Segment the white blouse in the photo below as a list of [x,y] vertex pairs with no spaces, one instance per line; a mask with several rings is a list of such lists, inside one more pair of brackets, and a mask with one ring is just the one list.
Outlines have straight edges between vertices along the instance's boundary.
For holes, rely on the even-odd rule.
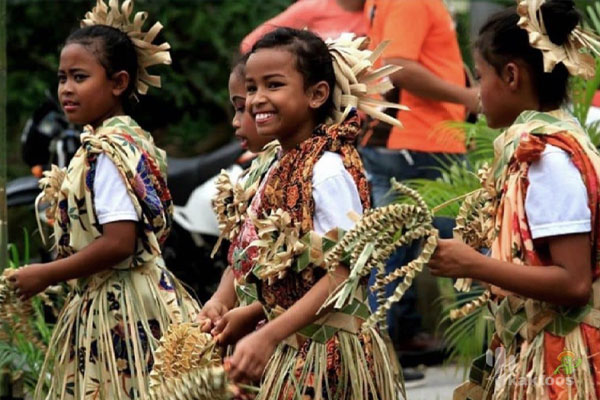
[[567,153],[561,149],[551,145],[547,145],[539,160],[532,163],[528,172],[529,186],[526,194],[525,209],[533,239],[561,235],[591,232],[591,214],[588,204],[587,191],[580,173],[577,169]]
[[315,163],[312,180],[313,188],[313,196],[315,207],[315,213],[313,217],[314,230],[321,235],[336,227],[346,230],[350,229],[354,226],[355,222],[347,216],[351,210],[362,216],[363,210],[358,190],[352,177],[343,165],[342,157],[338,153],[325,152],[319,160]]
[[123,179],[116,166],[110,158],[104,154],[100,154],[97,160],[94,183],[94,203],[98,222],[102,225],[112,222],[121,221],[140,221],[132,201],[127,192],[127,189]]

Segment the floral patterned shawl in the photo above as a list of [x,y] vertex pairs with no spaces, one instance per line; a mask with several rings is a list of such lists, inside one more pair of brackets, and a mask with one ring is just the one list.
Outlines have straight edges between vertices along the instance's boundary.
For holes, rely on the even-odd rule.
[[101,235],[101,227],[95,214],[93,190],[97,158],[102,153],[106,154],[117,167],[123,178],[130,196],[140,220],[141,233],[138,237],[135,256],[129,261],[129,265],[122,265],[118,268],[133,268],[144,264],[161,254],[160,246],[167,237],[171,227],[173,206],[170,193],[166,185],[166,159],[164,151],[156,147],[151,136],[129,117],[119,116],[108,119],[96,131],[90,126],[86,126],[81,136],[82,145],[71,162],[56,198],[50,200],[56,210],[54,227],[59,257],[66,257],[83,248]]

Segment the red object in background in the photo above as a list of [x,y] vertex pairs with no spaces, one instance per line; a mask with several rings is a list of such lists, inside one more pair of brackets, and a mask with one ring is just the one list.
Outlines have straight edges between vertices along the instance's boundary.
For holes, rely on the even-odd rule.
[[335,0],[298,0],[284,11],[278,15],[262,24],[244,38],[240,46],[241,53],[245,53],[251,49],[254,43],[264,35],[278,27],[289,27],[299,29],[307,28],[320,36],[324,39],[337,37],[344,32],[351,32],[359,36],[363,36],[367,34],[368,28],[368,21],[362,9],[353,12],[344,10]]
[[596,91],[596,92],[592,100],[592,106],[596,107],[600,107],[600,91]]

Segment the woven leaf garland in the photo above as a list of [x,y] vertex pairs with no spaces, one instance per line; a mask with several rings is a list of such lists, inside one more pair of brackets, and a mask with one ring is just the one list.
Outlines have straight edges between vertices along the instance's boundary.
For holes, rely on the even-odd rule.
[[[392,304],[400,300],[415,278],[423,269],[433,254],[437,246],[438,234],[432,223],[433,219],[431,212],[420,195],[414,190],[392,179],[392,190],[413,200],[415,204],[393,204],[367,211],[357,223],[326,256],[325,262],[331,270],[341,262],[350,266],[350,275],[326,301],[323,308],[332,306],[336,309],[341,309],[352,301],[353,295],[361,280],[369,275],[373,270],[377,271],[375,282],[371,289],[376,295],[379,306],[376,312],[370,316],[363,325],[364,330],[379,324],[385,328],[386,315]],[[409,244],[415,241],[421,241],[424,245],[418,258],[404,266],[400,266],[387,275],[385,269],[386,262],[397,248]],[[385,286],[399,279],[403,279],[389,298],[385,294]]]

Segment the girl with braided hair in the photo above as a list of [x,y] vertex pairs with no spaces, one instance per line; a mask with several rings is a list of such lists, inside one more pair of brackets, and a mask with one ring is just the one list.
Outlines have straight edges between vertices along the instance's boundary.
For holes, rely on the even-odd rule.
[[483,111],[490,126],[496,128],[509,127],[496,139],[494,164],[483,180],[484,187],[476,196],[484,196],[488,205],[479,211],[491,223],[482,229],[481,237],[488,238],[492,251],[489,259],[458,240],[441,240],[429,266],[434,275],[482,280],[492,286],[485,302],[495,317],[495,332],[489,351],[473,362],[469,381],[455,391],[455,399],[597,399],[600,395],[600,280],[600,201],[600,155],[577,120],[562,108],[567,98],[568,78],[574,74],[590,79],[595,74],[595,61],[589,52],[599,45],[597,39],[579,27],[580,16],[572,0],[520,0],[516,9],[509,9],[494,16],[482,27],[476,46],[476,67],[481,78],[481,96]]
[[110,0],[110,10],[102,0],[98,0],[96,7],[86,15],[81,28],[69,35],[61,52],[58,74],[58,96],[66,116],[71,122],[85,126],[81,138],[82,144],[66,170],[52,169],[40,182],[43,189],[41,200],[48,202],[47,217],[54,222],[54,235],[58,256],[55,262],[25,266],[9,277],[23,300],[58,282],[73,280],[74,284],[56,323],[35,394],[35,399],[130,399],[147,398],[149,379],[160,337],[170,324],[193,320],[199,308],[176,278],[168,271],[161,256],[161,246],[170,231],[173,207],[166,181],[166,154],[153,143],[152,137],[124,112],[126,103],[134,93],[145,94],[149,85],[160,86],[160,78],[147,73],[146,66],[170,63],[169,44],[151,44],[162,27],[158,22],[146,34],[140,31],[147,14],[138,12],[130,22],[133,3],[126,0],[120,9],[117,0]]
[[[339,311],[328,308],[320,310],[330,294],[348,275],[348,269],[341,264],[326,270],[322,257],[326,248],[355,224],[351,214],[359,215],[369,208],[369,194],[363,166],[354,144],[359,128],[356,108],[379,115],[366,95],[366,85],[351,85],[346,78],[359,59],[370,66],[369,53],[360,53],[367,43],[362,39],[344,44],[326,43],[310,31],[280,28],[261,38],[252,49],[246,64],[247,107],[254,120],[259,134],[276,138],[281,145],[282,151],[277,162],[269,169],[250,205],[240,235],[246,239],[236,244],[240,256],[241,280],[255,284],[258,302],[253,304],[256,319],[267,316],[268,323],[239,340],[231,357],[225,360],[233,381],[262,380],[257,399],[396,399],[401,388],[399,366],[382,333],[375,327],[361,332],[362,322],[369,316],[364,279],[355,292],[352,305]],[[223,341],[229,340],[231,324],[236,324],[236,316],[225,314],[212,332]],[[357,76],[365,70],[359,66],[355,70]],[[358,84],[356,76],[349,78]]]

